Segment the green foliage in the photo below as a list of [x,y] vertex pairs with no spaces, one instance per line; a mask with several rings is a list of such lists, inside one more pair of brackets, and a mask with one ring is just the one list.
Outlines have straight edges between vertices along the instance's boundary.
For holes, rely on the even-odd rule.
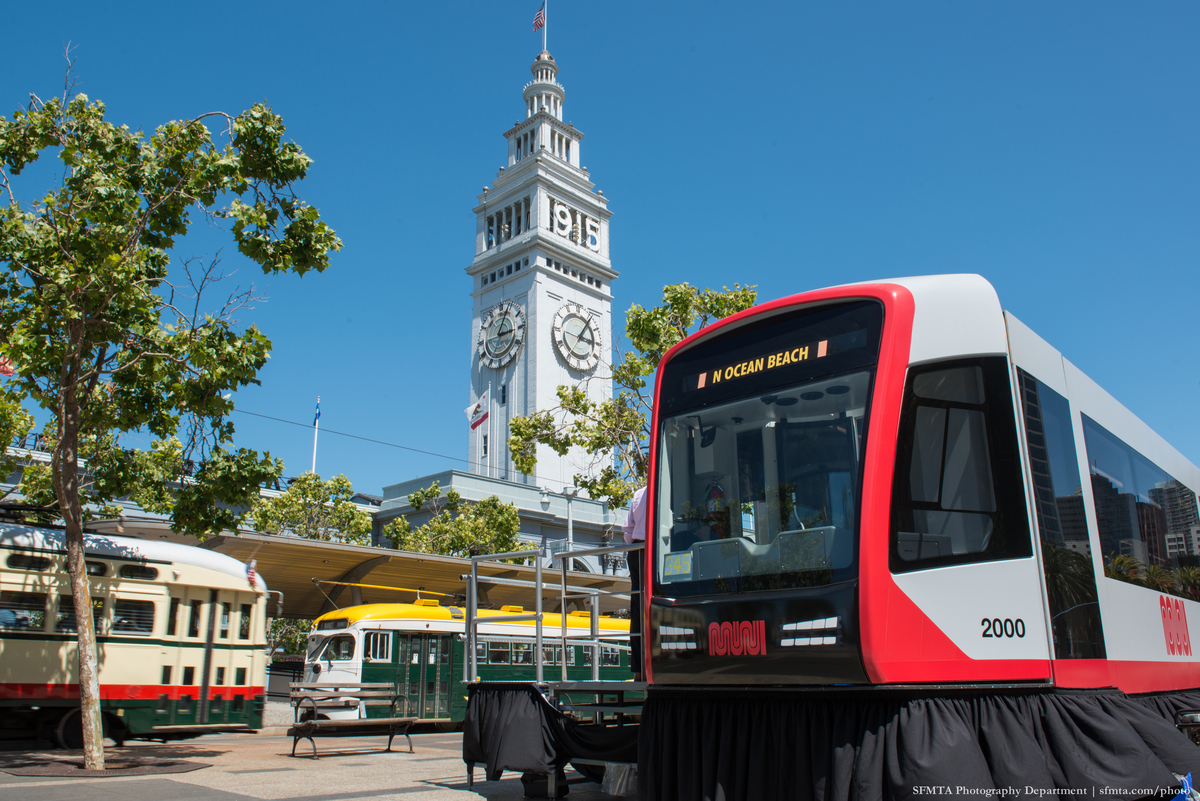
[[409,502],[416,513],[428,511],[432,519],[415,529],[405,517],[398,518],[385,526],[383,533],[398,549],[423,553],[431,553],[464,557],[471,555],[508,552],[533,548],[518,540],[520,521],[518,511],[512,503],[504,504],[495,494],[475,503],[464,500],[452,487],[443,495],[438,482],[409,495]]
[[[222,280],[219,255],[207,261],[188,257],[170,273],[171,251],[196,217],[229,231],[238,250],[269,275],[324,270],[341,240],[294,191],[311,162],[295,144],[283,141],[283,120],[261,104],[235,117],[221,112],[159,126],[151,136],[105,120],[105,105],[68,92],[46,102],[33,95],[29,106],[0,121],[0,189],[8,198],[0,213],[0,357],[11,360],[17,374],[3,384],[1,410],[27,398],[50,414],[53,448],[48,471],[31,470],[25,489],[63,518],[77,628],[78,668],[85,763],[89,769],[104,769],[96,644],[88,606],[89,591],[82,551],[85,508],[130,496],[171,515],[173,529],[201,537],[234,526],[258,485],[281,474],[282,462],[247,450],[233,450],[232,393],[255,383],[272,344],[253,324],[242,330],[233,316],[255,299],[252,291],[235,290],[219,308],[205,312],[203,292]],[[43,192],[14,189],[14,179],[46,153],[58,158],[63,168],[57,184]],[[136,433],[153,441],[148,454],[121,448],[119,437]],[[203,121],[225,123],[217,142]]]
[[[312,163],[296,144],[284,141],[282,118],[260,104],[237,116],[218,113],[159,126],[150,136],[106,120],[104,103],[64,96],[44,102],[35,96],[29,106],[0,121],[0,186],[9,201],[0,211],[0,356],[11,358],[18,372],[0,394],[0,435],[14,398],[29,399],[54,416],[50,432],[54,448],[49,479],[35,468],[27,475],[25,492],[57,510],[70,528],[81,524],[85,506],[128,496],[154,511],[173,513],[173,528],[200,536],[236,525],[239,515],[229,509],[247,509],[258,485],[281,474],[280,461],[246,450],[232,450],[232,392],[254,383],[270,352],[271,342],[252,324],[240,331],[232,315],[253,299],[252,291],[235,291],[221,308],[204,313],[200,295],[223,278],[217,256],[206,264],[191,257],[175,268],[186,280],[169,275],[170,250],[197,217],[229,231],[238,250],[268,273],[323,271],[341,240],[293,191]],[[27,205],[19,200],[12,181],[43,155],[56,155],[63,165],[61,182]],[[153,443],[146,453],[120,448],[119,435],[131,432],[149,433]],[[177,482],[188,462],[201,464],[184,482]],[[207,119],[223,124],[216,139],[205,124]],[[78,469],[81,459],[88,465],[82,485]]]
[[611,366],[611,375],[590,380],[613,380],[616,395],[610,400],[598,403],[590,400],[582,386],[557,388],[558,406],[511,420],[509,446],[516,468],[526,474],[535,474],[538,445],[548,446],[561,456],[576,446],[593,456],[593,469],[586,475],[575,475],[575,482],[594,499],[607,499],[613,506],[623,506],[646,478],[654,374],[661,359],[669,349],[694,332],[718,320],[754,306],[757,295],[754,287],[735,285],[733,289],[701,290],[686,283],[664,286],[662,304],[648,309],[634,304],[626,314],[626,333],[635,351],[625,353]]
[[267,654],[276,655],[276,650],[281,649],[282,655],[305,655],[307,651],[307,638],[314,621],[306,619],[294,619],[272,618],[267,630]]
[[287,491],[273,498],[260,498],[254,503],[251,518],[257,530],[274,534],[290,534],[311,539],[366,545],[370,544],[371,516],[357,507],[351,500],[354,494],[351,482],[343,475],[337,475],[326,483],[314,472],[306,472],[292,482]]

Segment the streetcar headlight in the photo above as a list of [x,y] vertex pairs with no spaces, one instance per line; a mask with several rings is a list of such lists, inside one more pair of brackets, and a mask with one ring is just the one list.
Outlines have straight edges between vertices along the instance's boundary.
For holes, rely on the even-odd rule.
[[840,625],[840,619],[836,616],[805,621],[801,621],[785,624],[780,627],[785,637],[779,642],[782,647],[823,645],[832,645],[837,644]]

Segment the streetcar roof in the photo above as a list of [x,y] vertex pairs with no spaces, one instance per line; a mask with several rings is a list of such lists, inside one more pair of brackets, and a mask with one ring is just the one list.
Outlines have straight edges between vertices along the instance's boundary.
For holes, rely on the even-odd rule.
[[[347,626],[365,621],[410,620],[462,621],[466,615],[461,607],[438,606],[424,606],[406,603],[386,603],[382,604],[368,604],[338,609],[321,616],[314,621],[314,629],[321,621],[347,619]],[[602,631],[626,633],[629,628],[629,620],[600,616],[599,626]],[[543,617],[543,628],[561,628],[561,615],[547,612]],[[590,628],[590,616],[573,616],[568,614],[568,625],[578,628]],[[479,610],[478,615],[484,621],[492,617],[520,614],[514,611],[494,610]],[[533,627],[533,621],[505,621],[506,624]]]
[[[212,570],[242,579],[247,579],[247,566],[237,559],[199,547],[159,541],[89,533],[84,534],[86,556],[105,557],[138,562],[148,561],[188,565]],[[44,529],[14,524],[0,524],[0,548],[66,552],[65,532],[61,530]],[[256,578],[255,591],[267,593],[265,581],[259,574]]]

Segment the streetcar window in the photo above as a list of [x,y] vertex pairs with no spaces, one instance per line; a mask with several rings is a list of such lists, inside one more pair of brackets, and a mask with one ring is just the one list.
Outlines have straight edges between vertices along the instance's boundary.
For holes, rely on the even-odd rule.
[[225,682],[225,669],[222,665],[215,668],[215,673],[214,684],[218,686],[223,686]]
[[153,629],[154,615],[154,603],[150,601],[142,601],[123,599],[118,599],[114,601],[113,632],[141,634],[151,634]]
[[476,642],[476,659],[477,663],[486,664],[487,662],[487,642]]
[[1106,655],[1095,573],[1092,560],[1072,421],[1067,400],[1034,377],[1018,368],[1022,410],[1024,414],[1028,458],[1035,496],[1034,503],[1042,550],[1042,565],[1046,584],[1055,659],[1094,658],[1103,659]]
[[246,684],[247,668],[243,667],[238,667],[235,672],[235,685],[242,686]]
[[348,660],[354,657],[355,642],[353,636],[345,635],[339,635],[327,639],[324,644],[312,659],[339,660]]
[[614,647],[602,646],[601,651],[601,666],[620,666],[620,650]]
[[171,685],[172,670],[172,666],[163,666],[162,671],[162,677],[161,684],[166,685]]
[[190,686],[194,685],[194,678],[195,668],[190,666],[184,668],[182,686]]
[[165,713],[169,711],[169,706],[170,702],[169,695],[165,694],[160,694],[158,697],[158,701],[155,709],[156,713]]
[[244,711],[245,699],[243,695],[239,694],[234,695],[232,704],[231,711],[235,713],[240,713]]
[[508,642],[490,642],[488,645],[488,660],[489,664],[510,664],[511,660],[510,646]]
[[52,561],[47,557],[18,554],[14,554],[9,556],[6,563],[8,567],[16,570],[37,571],[45,571],[50,569],[52,565]]
[[890,557],[891,571],[897,572],[963,563],[1032,556],[1020,471],[1011,390],[1005,357],[989,357],[927,365],[910,370],[901,418],[893,492]]
[[528,643],[512,643],[512,663],[522,665],[532,665],[534,661],[534,650],[532,645]]
[[369,632],[365,634],[364,653],[367,659],[378,662],[391,662],[391,632]]
[[176,635],[178,622],[181,600],[177,598],[172,598],[170,602],[168,621],[168,635],[172,636]]
[[40,630],[44,628],[46,616],[46,595],[39,593],[28,593],[4,591],[0,593],[0,629],[33,629]]
[[230,604],[223,602],[220,604],[219,637],[223,639],[229,638],[230,628]]
[[[55,625],[55,632],[75,632],[77,628],[77,622],[74,605],[73,596],[60,596]],[[93,612],[93,628],[96,633],[100,634],[104,603],[103,598],[91,597]]]
[[238,639],[250,639],[253,605],[249,604],[242,604],[240,610],[239,629]]
[[181,714],[190,714],[192,710],[192,701],[193,699],[191,695],[184,695],[180,697],[177,707],[177,711]]
[[188,637],[199,637],[200,633],[203,602],[199,600],[193,600],[191,603],[188,630]]
[[1160,592],[1185,598],[1194,597],[1190,572],[1182,570],[1172,576],[1171,566],[1195,567],[1187,563],[1194,553],[1187,543],[1200,523],[1196,493],[1115,435],[1084,414],[1082,420],[1094,508],[1098,525],[1098,536],[1107,577],[1152,588]]
[[87,575],[93,577],[104,577],[107,573],[107,566],[105,563],[90,561],[85,562]]
[[686,412],[664,420],[660,450],[666,459],[660,474],[655,571],[660,582],[672,584],[671,593],[733,592],[823,585],[853,578],[861,458],[865,447],[865,419],[873,372],[862,370],[774,388],[768,392]]
[[119,574],[121,578],[144,580],[155,580],[158,575],[158,570],[154,568],[138,564],[125,564],[120,567]]

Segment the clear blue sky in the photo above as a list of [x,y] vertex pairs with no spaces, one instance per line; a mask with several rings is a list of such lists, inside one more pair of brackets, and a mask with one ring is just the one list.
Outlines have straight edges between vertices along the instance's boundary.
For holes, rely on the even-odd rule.
[[[997,287],[1002,303],[1188,456],[1199,463],[1197,328],[1200,240],[1200,4],[1107,2],[603,3],[551,0],[549,42],[567,92],[565,116],[585,133],[583,161],[611,201],[615,310],[654,303],[665,283],[756,284],[763,300],[836,283],[936,272],[980,272]],[[462,459],[466,454],[472,284],[463,271],[473,258],[475,197],[494,177],[506,154],[502,132],[523,116],[521,92],[542,37],[530,31],[538,0],[451,3],[15,4],[6,8],[0,114],[61,90],[64,42],[76,45],[78,89],[107,103],[110,119],[149,130],[163,121],[269,101],[316,164],[301,190],[346,242],[326,274],[268,281],[244,268],[237,278],[265,287],[271,299],[248,314],[276,343],[261,386],[238,396],[238,408],[305,424],[303,428],[236,414],[239,444],[272,451],[294,476],[310,467],[314,402],[323,397],[318,473],[344,473],[364,492],[464,463],[340,437],[330,429]],[[201,235],[192,244],[203,253],[217,240]]]

